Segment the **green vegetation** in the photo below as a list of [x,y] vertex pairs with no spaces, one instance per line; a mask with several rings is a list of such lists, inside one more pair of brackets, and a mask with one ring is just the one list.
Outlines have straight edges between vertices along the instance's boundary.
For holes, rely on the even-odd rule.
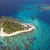
[[24,28],[21,24],[14,21],[10,18],[6,18],[8,19],[2,19],[1,22],[3,28],[3,32],[6,32],[8,34],[18,31],[24,30]]

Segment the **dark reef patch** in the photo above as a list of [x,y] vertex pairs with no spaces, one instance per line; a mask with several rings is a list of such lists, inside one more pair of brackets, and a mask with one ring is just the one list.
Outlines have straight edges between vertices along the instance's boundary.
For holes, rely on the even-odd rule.
[[4,42],[0,42],[0,45],[4,44],[2,43]]

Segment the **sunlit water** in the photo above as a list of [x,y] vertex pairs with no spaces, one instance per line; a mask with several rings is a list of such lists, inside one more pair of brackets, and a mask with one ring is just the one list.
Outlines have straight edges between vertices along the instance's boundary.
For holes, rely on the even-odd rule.
[[[50,20],[49,19],[50,19],[50,14],[49,13],[50,11],[49,10],[46,10],[44,11],[43,9],[41,9],[39,7],[40,4],[44,4],[44,2],[39,2],[39,1],[38,2],[34,1],[34,4],[30,4],[30,5],[28,4],[28,5],[26,5],[23,3],[23,5],[21,4],[22,6],[20,6],[20,3],[19,6],[21,9],[18,10],[18,9],[16,9],[18,6],[17,6],[15,1],[14,2],[11,0],[12,2],[10,2],[10,3],[12,3],[11,5],[8,5],[9,4],[9,1],[8,2],[7,1],[6,2],[5,1],[3,2],[4,6],[5,6],[5,5],[7,6],[6,9],[4,9],[4,11],[2,11],[2,9],[0,8],[1,12],[0,12],[0,16],[11,16],[11,17],[16,17],[16,18],[19,18],[21,22],[23,22],[23,23],[28,23],[31,24],[35,26],[35,29],[32,31],[27,33],[22,33],[11,37],[0,37],[0,50],[50,50],[50,22],[49,22]],[[1,5],[0,5],[2,8],[5,8],[5,7],[2,7],[3,5],[0,3]],[[29,9],[28,10],[24,8],[31,8],[31,9]],[[48,1],[45,2],[46,5]],[[9,7],[7,8],[7,7]],[[11,9],[13,9],[11,10]],[[5,10],[7,10],[5,11]],[[45,1],[45,0],[44,0]],[[13,3],[14,3],[14,4]],[[7,5],[6,5],[7,4]],[[8,5],[8,6],[7,5]],[[14,6],[13,6],[14,5]],[[11,6],[12,6],[12,7]],[[33,9],[32,8],[33,8]],[[8,11],[9,10],[9,11]],[[5,12],[5,13],[4,13]],[[31,17],[32,16],[32,17]]]

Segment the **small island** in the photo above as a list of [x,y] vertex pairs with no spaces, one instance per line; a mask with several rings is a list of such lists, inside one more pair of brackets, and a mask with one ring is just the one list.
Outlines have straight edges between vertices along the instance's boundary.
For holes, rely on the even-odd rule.
[[4,18],[1,18],[0,21],[0,36],[3,37],[16,35],[23,32],[28,32],[34,29],[35,27],[33,25],[27,24],[22,23],[17,21],[18,20],[14,20],[11,18],[6,18],[8,17]]

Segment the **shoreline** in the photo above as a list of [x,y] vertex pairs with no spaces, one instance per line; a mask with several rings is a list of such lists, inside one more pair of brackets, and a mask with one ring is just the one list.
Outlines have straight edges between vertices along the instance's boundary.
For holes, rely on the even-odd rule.
[[[30,26],[32,27],[27,30],[24,30],[15,32],[8,34],[7,34],[3,32],[3,28],[1,28],[0,38],[1,37],[13,36],[21,33],[26,32],[32,31],[35,27],[35,26],[29,24],[25,24]],[[25,25],[23,22],[22,25]]]

